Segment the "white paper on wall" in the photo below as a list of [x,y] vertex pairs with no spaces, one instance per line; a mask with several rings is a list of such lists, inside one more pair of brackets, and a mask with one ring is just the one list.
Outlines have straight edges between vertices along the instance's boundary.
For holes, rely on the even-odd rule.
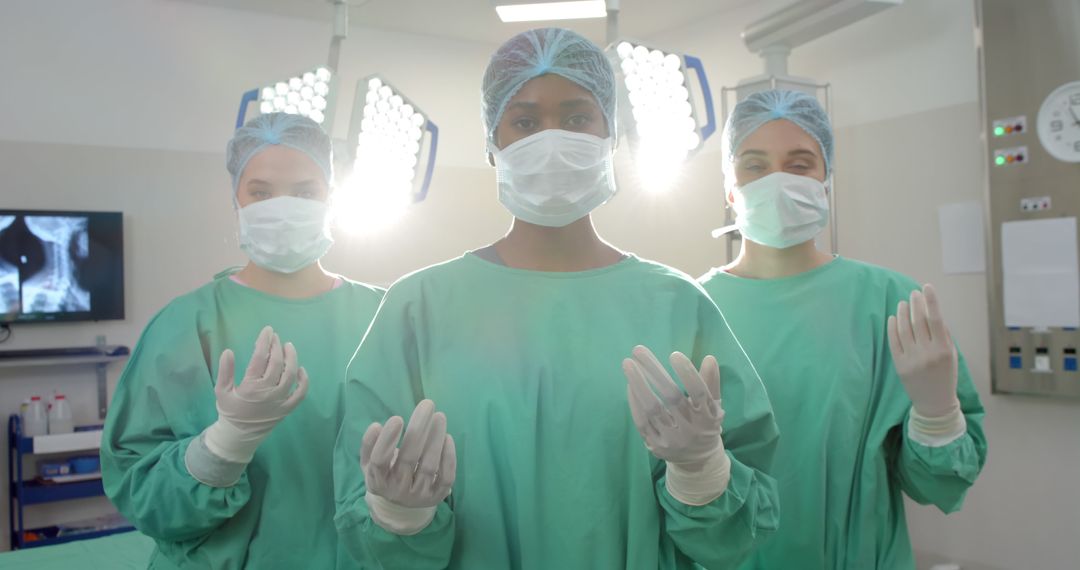
[[941,240],[943,269],[946,274],[984,273],[986,265],[986,253],[982,203],[975,201],[941,205],[938,212]]
[[1001,229],[1004,313],[1007,327],[1080,327],[1080,270],[1078,266],[1076,217],[1004,222]]

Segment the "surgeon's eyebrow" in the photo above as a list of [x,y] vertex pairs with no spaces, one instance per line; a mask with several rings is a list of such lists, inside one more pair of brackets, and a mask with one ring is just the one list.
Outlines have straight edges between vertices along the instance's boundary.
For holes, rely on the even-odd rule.
[[538,108],[540,106],[536,103],[532,102],[527,102],[519,101],[508,104],[507,110],[522,108],[530,110]]
[[577,98],[563,101],[558,105],[562,108],[570,108],[586,106],[593,106],[594,102],[590,99],[586,98]]
[[253,186],[263,187],[266,186],[271,186],[271,184],[267,181],[259,179],[249,179],[246,185],[250,187]]
[[[799,156],[806,156],[814,158],[818,157],[817,153],[806,149],[797,149],[789,152],[788,157]],[[749,155],[758,156],[768,156],[765,151],[754,149],[749,149],[739,153],[738,157],[741,157]]]

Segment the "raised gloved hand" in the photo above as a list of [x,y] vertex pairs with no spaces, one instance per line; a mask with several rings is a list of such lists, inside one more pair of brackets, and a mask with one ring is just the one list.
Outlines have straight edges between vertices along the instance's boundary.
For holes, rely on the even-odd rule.
[[261,332],[255,344],[255,349],[241,383],[237,386],[234,381],[235,357],[231,350],[224,350],[220,358],[215,394],[217,400],[218,420],[204,431],[205,445],[213,454],[233,462],[250,463],[259,444],[268,436],[275,425],[299,405],[307,393],[308,377],[305,369],[298,367],[296,350],[290,342],[282,347],[280,339],[268,325]]
[[374,521],[388,531],[401,535],[415,534],[427,526],[433,518],[438,505],[450,494],[456,475],[456,452],[453,438],[448,434],[445,414],[436,411],[432,400],[423,400],[414,409],[400,446],[397,445],[405,423],[400,416],[391,417],[384,426],[373,422],[364,435],[361,448],[361,465],[367,490],[365,498]]
[[942,317],[936,293],[931,285],[926,285],[921,293],[918,289],[910,294],[910,303],[901,300],[897,308],[897,315],[889,317],[887,327],[890,346],[896,371],[913,403],[914,410],[926,418],[937,418],[955,413],[960,407],[957,395],[958,365],[957,351]]
[[648,449],[657,457],[667,462],[667,487],[672,496],[685,504],[704,505],[723,494],[730,478],[730,461],[725,452],[721,435],[724,412],[721,406],[719,365],[713,356],[705,357],[700,372],[686,356],[678,352],[671,354],[670,362],[689,394],[684,394],[650,350],[642,345],[634,348],[632,357],[624,360],[623,369],[628,381],[628,398],[633,420]]

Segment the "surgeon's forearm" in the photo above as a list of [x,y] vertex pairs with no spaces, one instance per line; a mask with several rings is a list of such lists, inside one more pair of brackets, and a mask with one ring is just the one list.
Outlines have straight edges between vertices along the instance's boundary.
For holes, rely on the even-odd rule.
[[686,504],[674,497],[667,489],[666,476],[663,481],[663,487],[658,487],[658,494],[666,519],[666,531],[678,548],[697,563],[708,568],[735,568],[748,557],[753,550],[775,531],[779,523],[778,493],[775,481],[771,477],[740,462],[735,457],[731,460],[729,482],[723,493],[708,504],[696,506]]
[[444,503],[436,507],[433,519],[419,531],[407,535],[389,531],[373,518],[367,499],[360,498],[344,509],[339,509],[335,521],[341,543],[360,567],[387,568],[406,568],[422,570],[443,570],[449,565],[454,543],[455,529],[455,518],[448,504]]
[[986,459],[986,443],[981,424],[983,413],[980,407],[964,414],[964,431],[957,437],[953,438],[948,434],[936,441],[912,435],[911,421],[918,418],[908,418],[908,426],[904,428],[902,440],[898,447],[895,463],[901,487],[906,494],[919,504],[935,505],[944,513],[956,512],[962,506],[967,490],[971,487],[981,471]]
[[122,514],[143,533],[160,540],[179,541],[195,539],[212,531],[236,514],[251,498],[251,488],[246,476],[242,476],[232,485],[225,487],[208,486],[192,476],[184,462],[188,447],[195,438],[188,438],[177,441],[162,442],[142,454],[111,443],[103,444],[101,455],[103,478],[106,494]]

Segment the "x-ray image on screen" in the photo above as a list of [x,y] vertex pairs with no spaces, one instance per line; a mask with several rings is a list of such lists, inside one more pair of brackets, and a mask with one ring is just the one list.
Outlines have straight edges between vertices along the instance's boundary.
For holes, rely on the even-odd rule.
[[91,311],[91,297],[89,292],[79,284],[77,263],[89,257],[88,219],[84,217],[50,216],[24,216],[26,227],[42,243],[44,256],[41,268],[22,282],[22,312],[27,313],[47,313]]
[[111,320],[124,318],[123,224],[123,215],[119,212],[69,211],[57,210],[17,210],[0,208],[0,324],[15,323],[37,323]]
[[[18,267],[0,258],[0,319],[7,320],[4,316],[13,315],[19,312],[19,276]],[[6,215],[0,215],[0,234],[15,222],[16,216]]]

